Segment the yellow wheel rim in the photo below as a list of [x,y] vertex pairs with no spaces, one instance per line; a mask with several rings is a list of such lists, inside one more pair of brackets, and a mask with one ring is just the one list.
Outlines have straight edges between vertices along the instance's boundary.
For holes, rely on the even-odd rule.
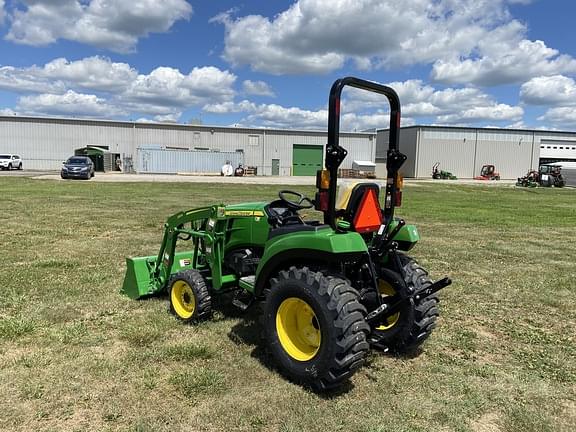
[[283,348],[289,356],[298,361],[307,361],[313,358],[319,351],[321,340],[321,333],[319,323],[313,310],[304,300],[293,297],[284,300],[278,309],[276,315],[276,325],[278,337]]
[[190,285],[186,281],[180,280],[176,280],[172,286],[171,295],[171,302],[176,313],[180,317],[187,320],[193,316],[196,306],[196,301],[194,293]]
[[[390,284],[383,280],[379,280],[378,288],[379,292],[382,297],[395,296],[396,292]],[[387,330],[391,328],[398,322],[400,314],[399,311],[393,315],[387,318],[387,324],[383,324],[377,327],[376,326],[376,330]]]

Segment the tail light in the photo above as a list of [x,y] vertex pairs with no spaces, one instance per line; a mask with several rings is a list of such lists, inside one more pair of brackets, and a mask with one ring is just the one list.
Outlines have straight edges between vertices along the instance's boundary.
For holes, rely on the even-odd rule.
[[328,211],[329,203],[329,194],[328,190],[322,190],[318,192],[317,192],[315,196],[315,209],[324,212]]
[[402,202],[402,192],[401,190],[397,190],[396,192],[395,199],[395,207],[400,207]]
[[397,173],[395,181],[396,186],[395,207],[399,207],[401,206],[402,198],[402,193],[403,183],[404,183],[402,174],[398,173]]

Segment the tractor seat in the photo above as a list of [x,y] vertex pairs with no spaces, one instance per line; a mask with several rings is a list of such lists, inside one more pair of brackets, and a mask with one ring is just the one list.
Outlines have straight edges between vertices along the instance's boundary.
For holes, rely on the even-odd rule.
[[268,221],[272,227],[279,227],[289,225],[299,225],[304,224],[304,222],[296,211],[289,208],[286,205],[282,200],[277,200],[272,202],[265,207],[265,211],[268,217]]
[[306,231],[311,232],[315,232],[328,226],[318,221],[304,221],[296,211],[286,207],[282,200],[275,200],[265,207],[265,211],[268,217],[268,221],[271,227],[269,234],[269,239],[278,236],[290,233],[302,232]]
[[380,186],[375,183],[353,183],[341,189],[339,196],[337,214],[350,224],[355,231],[362,233],[377,231],[382,222],[382,217],[379,199]]

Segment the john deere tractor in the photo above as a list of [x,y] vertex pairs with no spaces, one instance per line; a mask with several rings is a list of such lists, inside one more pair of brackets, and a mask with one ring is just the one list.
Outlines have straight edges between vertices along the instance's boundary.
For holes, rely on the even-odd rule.
[[[399,98],[393,89],[373,82],[347,77],[336,81],[331,88],[329,99],[328,140],[325,157],[325,170],[318,171],[316,182],[317,191],[313,199],[298,192],[282,190],[274,201],[212,206],[183,211],[167,218],[159,255],[127,259],[127,270],[122,291],[132,299],[163,293],[168,295],[172,312],[183,322],[197,322],[211,318],[213,298],[224,293],[236,292],[232,303],[243,310],[258,303],[263,344],[279,371],[293,381],[320,391],[337,387],[347,380],[363,365],[370,347],[397,353],[416,352],[434,328],[439,314],[437,292],[451,283],[448,277],[433,283],[425,270],[406,254],[420,240],[416,227],[394,217],[395,206],[400,205],[402,180],[399,171],[406,158],[398,149],[400,114]],[[389,147],[387,154],[387,180],[383,192],[377,183],[359,183],[341,191],[337,201],[337,171],[348,152],[339,145],[340,97],[345,85],[385,95],[390,103]],[[323,213],[323,221],[307,221],[301,215],[302,210],[312,208]],[[190,244],[186,251],[176,253],[176,244],[183,242]]]

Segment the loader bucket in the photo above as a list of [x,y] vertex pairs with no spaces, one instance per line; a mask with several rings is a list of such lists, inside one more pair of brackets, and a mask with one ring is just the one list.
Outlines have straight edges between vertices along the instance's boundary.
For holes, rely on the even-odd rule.
[[145,257],[126,258],[126,272],[122,288],[120,292],[125,295],[133,299],[139,298],[143,296],[155,293],[161,287],[155,287],[156,283],[151,280],[151,271],[157,257],[155,256],[151,256]]
[[[126,272],[122,288],[120,292],[125,295],[133,299],[136,299],[146,295],[158,294],[164,286],[161,276],[157,278],[152,278],[153,270],[158,256],[148,256],[144,257],[126,258]],[[193,268],[192,261],[193,251],[182,251],[174,254],[174,259],[168,276],[179,271]]]

